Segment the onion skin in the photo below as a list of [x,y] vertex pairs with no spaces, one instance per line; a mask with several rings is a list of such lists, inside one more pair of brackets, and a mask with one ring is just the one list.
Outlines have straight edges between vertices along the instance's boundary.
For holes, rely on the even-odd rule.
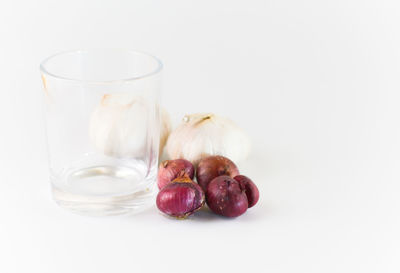
[[247,177],[243,175],[239,175],[234,177],[234,181],[235,179],[239,184],[241,188],[245,193],[247,197],[248,203],[248,208],[252,207],[258,202],[259,198],[259,191],[257,187],[252,180]]
[[201,208],[205,202],[205,197],[204,193],[199,185],[195,183],[186,175],[182,176],[184,177],[179,177],[161,189],[157,196],[156,203],[159,210],[168,215],[174,217],[181,219],[185,218]]
[[239,182],[238,182],[229,176],[223,175],[225,176],[219,176],[213,179],[209,184],[206,193],[206,198],[208,207],[215,213],[227,217],[236,217],[241,215],[246,212],[248,206],[248,202],[247,197],[245,193],[241,188]]
[[191,180],[192,179],[193,179],[195,171],[193,165],[188,160],[182,159],[177,159],[175,160],[167,160],[161,163],[159,169],[157,179],[157,184],[159,189],[161,189],[179,176],[182,176],[183,174],[187,174]]
[[239,175],[239,171],[236,165],[229,159],[225,157],[221,156],[208,156],[200,161],[198,165],[196,175],[197,181],[204,191],[206,191],[210,182],[215,178],[222,175],[226,175],[232,177]]

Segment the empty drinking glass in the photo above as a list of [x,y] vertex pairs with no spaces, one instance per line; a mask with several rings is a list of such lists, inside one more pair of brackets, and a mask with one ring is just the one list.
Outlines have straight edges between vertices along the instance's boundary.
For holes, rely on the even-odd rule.
[[61,206],[83,214],[98,215],[113,215],[140,211],[153,203],[159,152],[160,130],[160,108],[159,104],[162,64],[157,58],[137,51],[109,49],[71,51],[57,54],[44,60],[40,67],[44,88],[44,99],[47,142],[52,190],[55,201]]

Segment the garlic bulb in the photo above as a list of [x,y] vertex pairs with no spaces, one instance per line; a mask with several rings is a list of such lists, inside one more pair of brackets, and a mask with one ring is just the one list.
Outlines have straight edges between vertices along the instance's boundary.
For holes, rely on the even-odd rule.
[[172,159],[183,158],[188,160],[195,164],[202,158],[209,155],[221,155],[227,157],[233,161],[238,162],[245,159],[248,155],[250,151],[250,141],[247,135],[230,120],[226,118],[218,116],[214,114],[191,114],[184,117],[182,122],[169,136],[166,148],[169,156]]
[[[91,115],[90,121],[89,132],[90,138],[96,149],[106,155],[114,157],[143,157],[146,152],[147,144],[148,122],[146,117],[149,112],[149,106],[143,98],[136,96],[137,97],[124,93],[108,94],[103,96],[99,105],[94,110]],[[162,122],[160,143],[164,143],[169,134],[170,126],[169,117],[165,110],[161,110],[161,116]]]

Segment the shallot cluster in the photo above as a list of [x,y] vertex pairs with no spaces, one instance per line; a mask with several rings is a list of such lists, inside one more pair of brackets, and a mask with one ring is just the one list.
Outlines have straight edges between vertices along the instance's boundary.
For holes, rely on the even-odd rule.
[[197,183],[193,181],[195,170],[194,166],[188,161],[184,159],[169,160],[164,162],[160,165],[158,176],[158,185],[160,190],[157,196],[157,207],[164,213],[170,216],[178,218],[185,218],[200,209],[201,209],[206,202],[210,210],[219,215],[227,217],[236,217],[241,215],[258,202],[259,198],[259,192],[257,187],[253,181],[246,176],[240,174],[238,169],[234,162],[227,158],[222,156],[209,156],[200,160],[197,166],[196,173],[196,177]]

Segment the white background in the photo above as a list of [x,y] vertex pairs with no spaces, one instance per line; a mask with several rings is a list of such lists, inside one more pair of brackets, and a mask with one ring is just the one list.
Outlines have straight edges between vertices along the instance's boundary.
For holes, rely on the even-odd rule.
[[[161,0],[131,1],[69,0],[15,1],[1,0],[0,8],[0,272],[80,273],[97,272],[400,272],[399,198],[400,192],[399,96],[400,84],[400,4],[394,0],[338,0],[194,1]],[[164,61],[164,103],[177,123],[185,113],[215,112],[231,118],[248,132],[254,143],[251,157],[239,167],[258,184],[261,191],[261,202],[238,219],[225,219],[203,212],[185,221],[175,221],[162,216],[153,208],[137,216],[104,218],[92,218],[75,215],[56,206],[50,196],[41,105],[42,94],[38,65],[43,58],[62,50],[92,47],[119,47],[146,50]]]

